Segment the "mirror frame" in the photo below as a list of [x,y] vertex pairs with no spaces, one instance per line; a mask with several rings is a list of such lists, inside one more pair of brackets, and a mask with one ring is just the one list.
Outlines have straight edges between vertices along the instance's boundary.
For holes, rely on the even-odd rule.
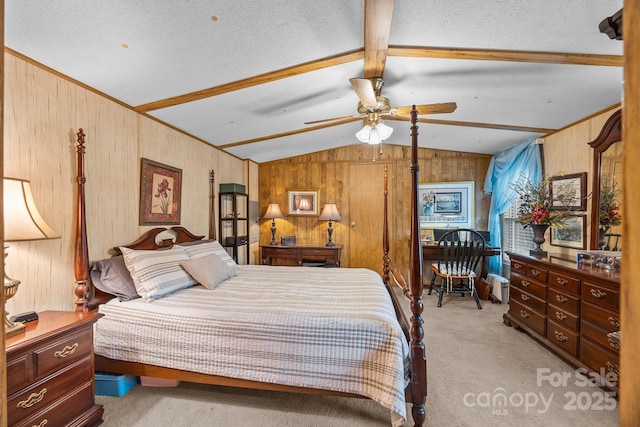
[[621,128],[622,122],[622,109],[618,109],[607,120],[597,138],[588,143],[594,150],[593,163],[592,194],[591,212],[590,233],[590,241],[589,248],[595,250],[599,249],[598,245],[599,225],[599,202],[601,178],[601,154],[605,151],[614,143],[622,140],[622,132]]

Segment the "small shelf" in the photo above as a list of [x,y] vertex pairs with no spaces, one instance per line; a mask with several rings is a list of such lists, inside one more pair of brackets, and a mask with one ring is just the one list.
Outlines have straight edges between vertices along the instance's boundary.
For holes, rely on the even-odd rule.
[[[219,242],[230,254],[237,263],[249,264],[249,249],[248,198],[248,194],[232,191],[221,191],[219,194],[219,221],[220,237]],[[224,185],[228,188],[230,184],[220,184],[222,189]],[[244,247],[246,250],[244,253],[239,250]],[[237,184],[232,185],[237,187]]]

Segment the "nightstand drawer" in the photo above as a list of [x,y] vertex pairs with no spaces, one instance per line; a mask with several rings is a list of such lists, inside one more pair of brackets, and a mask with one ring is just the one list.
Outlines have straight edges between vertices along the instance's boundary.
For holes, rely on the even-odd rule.
[[296,260],[300,258],[299,251],[290,248],[268,247],[262,247],[262,258],[270,258],[272,257],[282,259],[294,259]]
[[36,383],[13,396],[9,396],[7,403],[8,416],[11,426],[16,423],[33,415],[42,410],[55,401],[84,383],[91,383],[93,374],[91,360],[90,356],[71,365],[52,376]]
[[[93,405],[94,398],[92,386],[91,382],[87,382],[81,387],[49,406],[44,413],[40,412],[19,423],[10,425],[17,427],[50,426],[79,425],[83,426],[87,425],[87,415],[94,417],[93,413],[95,409],[88,414],[86,412],[87,408]],[[78,424],[78,419],[83,415],[84,424]],[[71,425],[70,421],[75,421]]]
[[35,363],[35,378],[38,379],[91,354],[92,350],[92,331],[85,331],[59,340],[47,346],[34,351]]

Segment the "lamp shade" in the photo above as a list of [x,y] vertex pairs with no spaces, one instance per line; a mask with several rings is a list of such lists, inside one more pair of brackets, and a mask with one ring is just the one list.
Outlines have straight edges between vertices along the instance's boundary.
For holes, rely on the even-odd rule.
[[49,239],[57,238],[61,237],[44,221],[37,208],[32,193],[29,181],[21,179],[11,178],[4,178],[3,182],[4,216],[4,241],[23,241]]
[[337,209],[337,207],[335,203],[329,203],[324,205],[323,209],[318,219],[321,220],[332,220],[336,221],[342,219]]
[[367,143],[371,145],[375,145],[389,138],[393,132],[393,128],[386,125],[380,120],[378,123],[372,126],[366,125],[359,131],[356,134],[357,139],[362,142]]
[[263,218],[267,219],[284,218],[283,214],[281,212],[278,204],[276,203],[273,203],[269,204],[266,212]]

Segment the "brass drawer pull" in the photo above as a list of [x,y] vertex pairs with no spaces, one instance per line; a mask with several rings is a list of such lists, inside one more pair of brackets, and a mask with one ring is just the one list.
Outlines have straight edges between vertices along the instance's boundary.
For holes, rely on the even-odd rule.
[[619,368],[617,365],[610,363],[612,362],[607,361],[606,365],[608,370],[611,372],[616,373],[614,374],[619,375]]
[[521,298],[524,302],[525,301],[529,300],[531,298],[527,295],[523,294],[522,293]]
[[65,346],[63,350],[61,350],[54,352],[54,357],[57,358],[65,358],[71,355],[75,352],[79,345],[76,341],[72,346]]
[[600,291],[602,290],[592,288],[590,291],[591,295],[595,297],[596,298],[602,298],[607,295],[606,292]]
[[515,262],[513,264],[514,269],[520,269],[522,266],[522,264]]
[[561,342],[566,342],[568,339],[569,338],[562,333],[556,330],[554,330],[554,334],[557,340],[558,340]]
[[566,319],[567,319],[568,316],[561,312],[555,312],[555,315],[558,320],[562,321]]
[[613,348],[617,350],[618,350],[620,349],[620,345],[609,337],[608,340],[609,345]]
[[524,310],[520,310],[520,316],[525,319],[529,317],[530,316],[528,312]]
[[568,300],[569,299],[562,295],[556,295],[556,300],[560,303],[564,303],[568,301]]
[[608,320],[611,325],[617,328],[621,327],[620,326],[619,320],[614,318],[610,316],[609,318],[608,316]]
[[47,425],[48,421],[49,420],[46,419],[42,420],[39,424],[31,426],[34,427],[43,427]]
[[557,279],[556,280],[559,285],[564,286],[569,282],[567,280],[561,277],[557,277]]
[[17,403],[17,407],[20,408],[26,409],[30,408],[40,402],[44,397],[48,389],[44,388],[38,393],[33,393],[25,400],[21,401]]
[[316,255],[321,253],[321,251],[319,250],[313,250],[313,253],[316,254]]
[[541,274],[541,272],[540,271],[536,269],[532,269],[531,272],[532,275],[537,277],[537,276]]
[[521,282],[522,286],[527,287],[530,285],[530,284],[531,283],[526,280],[522,280]]

